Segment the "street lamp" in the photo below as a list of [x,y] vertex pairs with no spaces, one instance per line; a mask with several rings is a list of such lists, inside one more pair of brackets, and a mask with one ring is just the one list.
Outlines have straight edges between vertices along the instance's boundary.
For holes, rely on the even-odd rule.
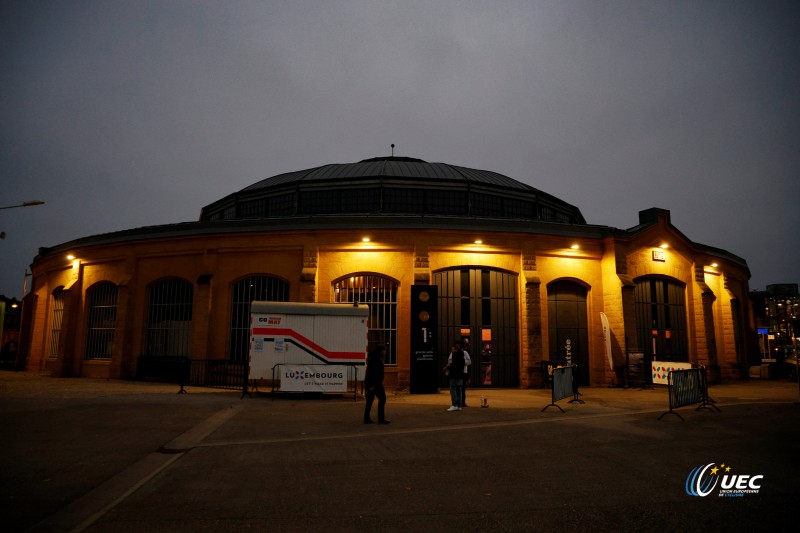
[[[13,205],[0,207],[0,210],[13,208],[34,206],[41,205],[45,204],[45,202],[40,200],[29,200],[22,203]],[[0,240],[4,240],[6,235],[4,231],[0,231]]]
[[0,209],[8,209],[12,208],[25,207],[41,205],[45,204],[45,202],[40,200],[29,200],[22,203],[8,206],[0,207]]

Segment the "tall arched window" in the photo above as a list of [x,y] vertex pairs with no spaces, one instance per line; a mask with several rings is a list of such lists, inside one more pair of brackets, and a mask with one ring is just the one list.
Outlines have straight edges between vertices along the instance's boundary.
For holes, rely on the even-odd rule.
[[686,326],[685,286],[676,280],[660,277],[645,277],[635,280],[635,302],[637,333],[639,338],[639,345],[646,355],[661,361],[680,362],[688,362]]
[[283,302],[288,301],[289,283],[278,278],[264,275],[255,275],[242,279],[233,285],[232,294],[230,352],[229,357],[232,362],[246,362],[249,351],[250,317],[250,306],[253,301],[278,301]]
[[145,354],[149,356],[181,356],[188,357],[190,352],[193,288],[191,284],[182,279],[165,279],[157,282],[150,286],[148,294],[148,303]]
[[60,335],[62,327],[65,304],[65,300],[63,292],[63,287],[58,287],[53,293],[51,323],[51,333],[49,358],[57,358],[59,354]]
[[398,286],[396,282],[388,278],[373,274],[361,274],[343,278],[333,283],[333,301],[337,303],[361,303],[369,305],[368,350],[378,344],[384,344],[387,348],[386,365],[397,365],[397,294]]
[[88,311],[87,336],[85,359],[106,359],[111,358],[116,326],[117,298],[118,290],[116,285],[110,282],[101,282],[94,285],[87,291]]

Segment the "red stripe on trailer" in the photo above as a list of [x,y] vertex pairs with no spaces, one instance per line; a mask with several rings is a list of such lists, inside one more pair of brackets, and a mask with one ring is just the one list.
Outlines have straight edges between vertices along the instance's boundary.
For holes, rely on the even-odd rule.
[[325,358],[335,360],[339,360],[364,359],[364,352],[333,352],[326,349],[292,329],[284,328],[252,328],[252,335],[262,335],[279,336],[292,338],[306,346]]

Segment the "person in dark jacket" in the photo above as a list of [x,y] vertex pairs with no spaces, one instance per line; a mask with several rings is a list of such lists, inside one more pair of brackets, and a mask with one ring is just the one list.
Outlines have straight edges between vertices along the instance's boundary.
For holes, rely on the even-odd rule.
[[464,353],[459,343],[455,343],[451,348],[451,353],[448,359],[447,370],[450,383],[451,405],[446,411],[458,411],[462,410],[461,404],[462,400],[464,376],[466,365]]
[[384,359],[387,352],[386,347],[381,344],[372,349],[368,355],[364,382],[364,386],[366,390],[366,402],[364,414],[364,423],[367,424],[375,423],[371,418],[371,409],[376,396],[378,399],[378,422],[381,424],[388,424],[391,422],[385,418],[386,393],[383,385],[384,375]]

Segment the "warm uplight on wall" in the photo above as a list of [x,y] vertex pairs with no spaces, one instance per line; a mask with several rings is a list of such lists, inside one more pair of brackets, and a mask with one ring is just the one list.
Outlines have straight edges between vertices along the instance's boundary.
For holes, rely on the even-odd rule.
[[577,250],[580,249],[580,246],[577,244],[573,244],[569,247],[573,250]]
[[365,243],[371,242],[370,241],[370,237],[365,236],[360,240]]
[[479,239],[478,239],[474,241],[474,244],[479,245],[483,243],[483,241]]

